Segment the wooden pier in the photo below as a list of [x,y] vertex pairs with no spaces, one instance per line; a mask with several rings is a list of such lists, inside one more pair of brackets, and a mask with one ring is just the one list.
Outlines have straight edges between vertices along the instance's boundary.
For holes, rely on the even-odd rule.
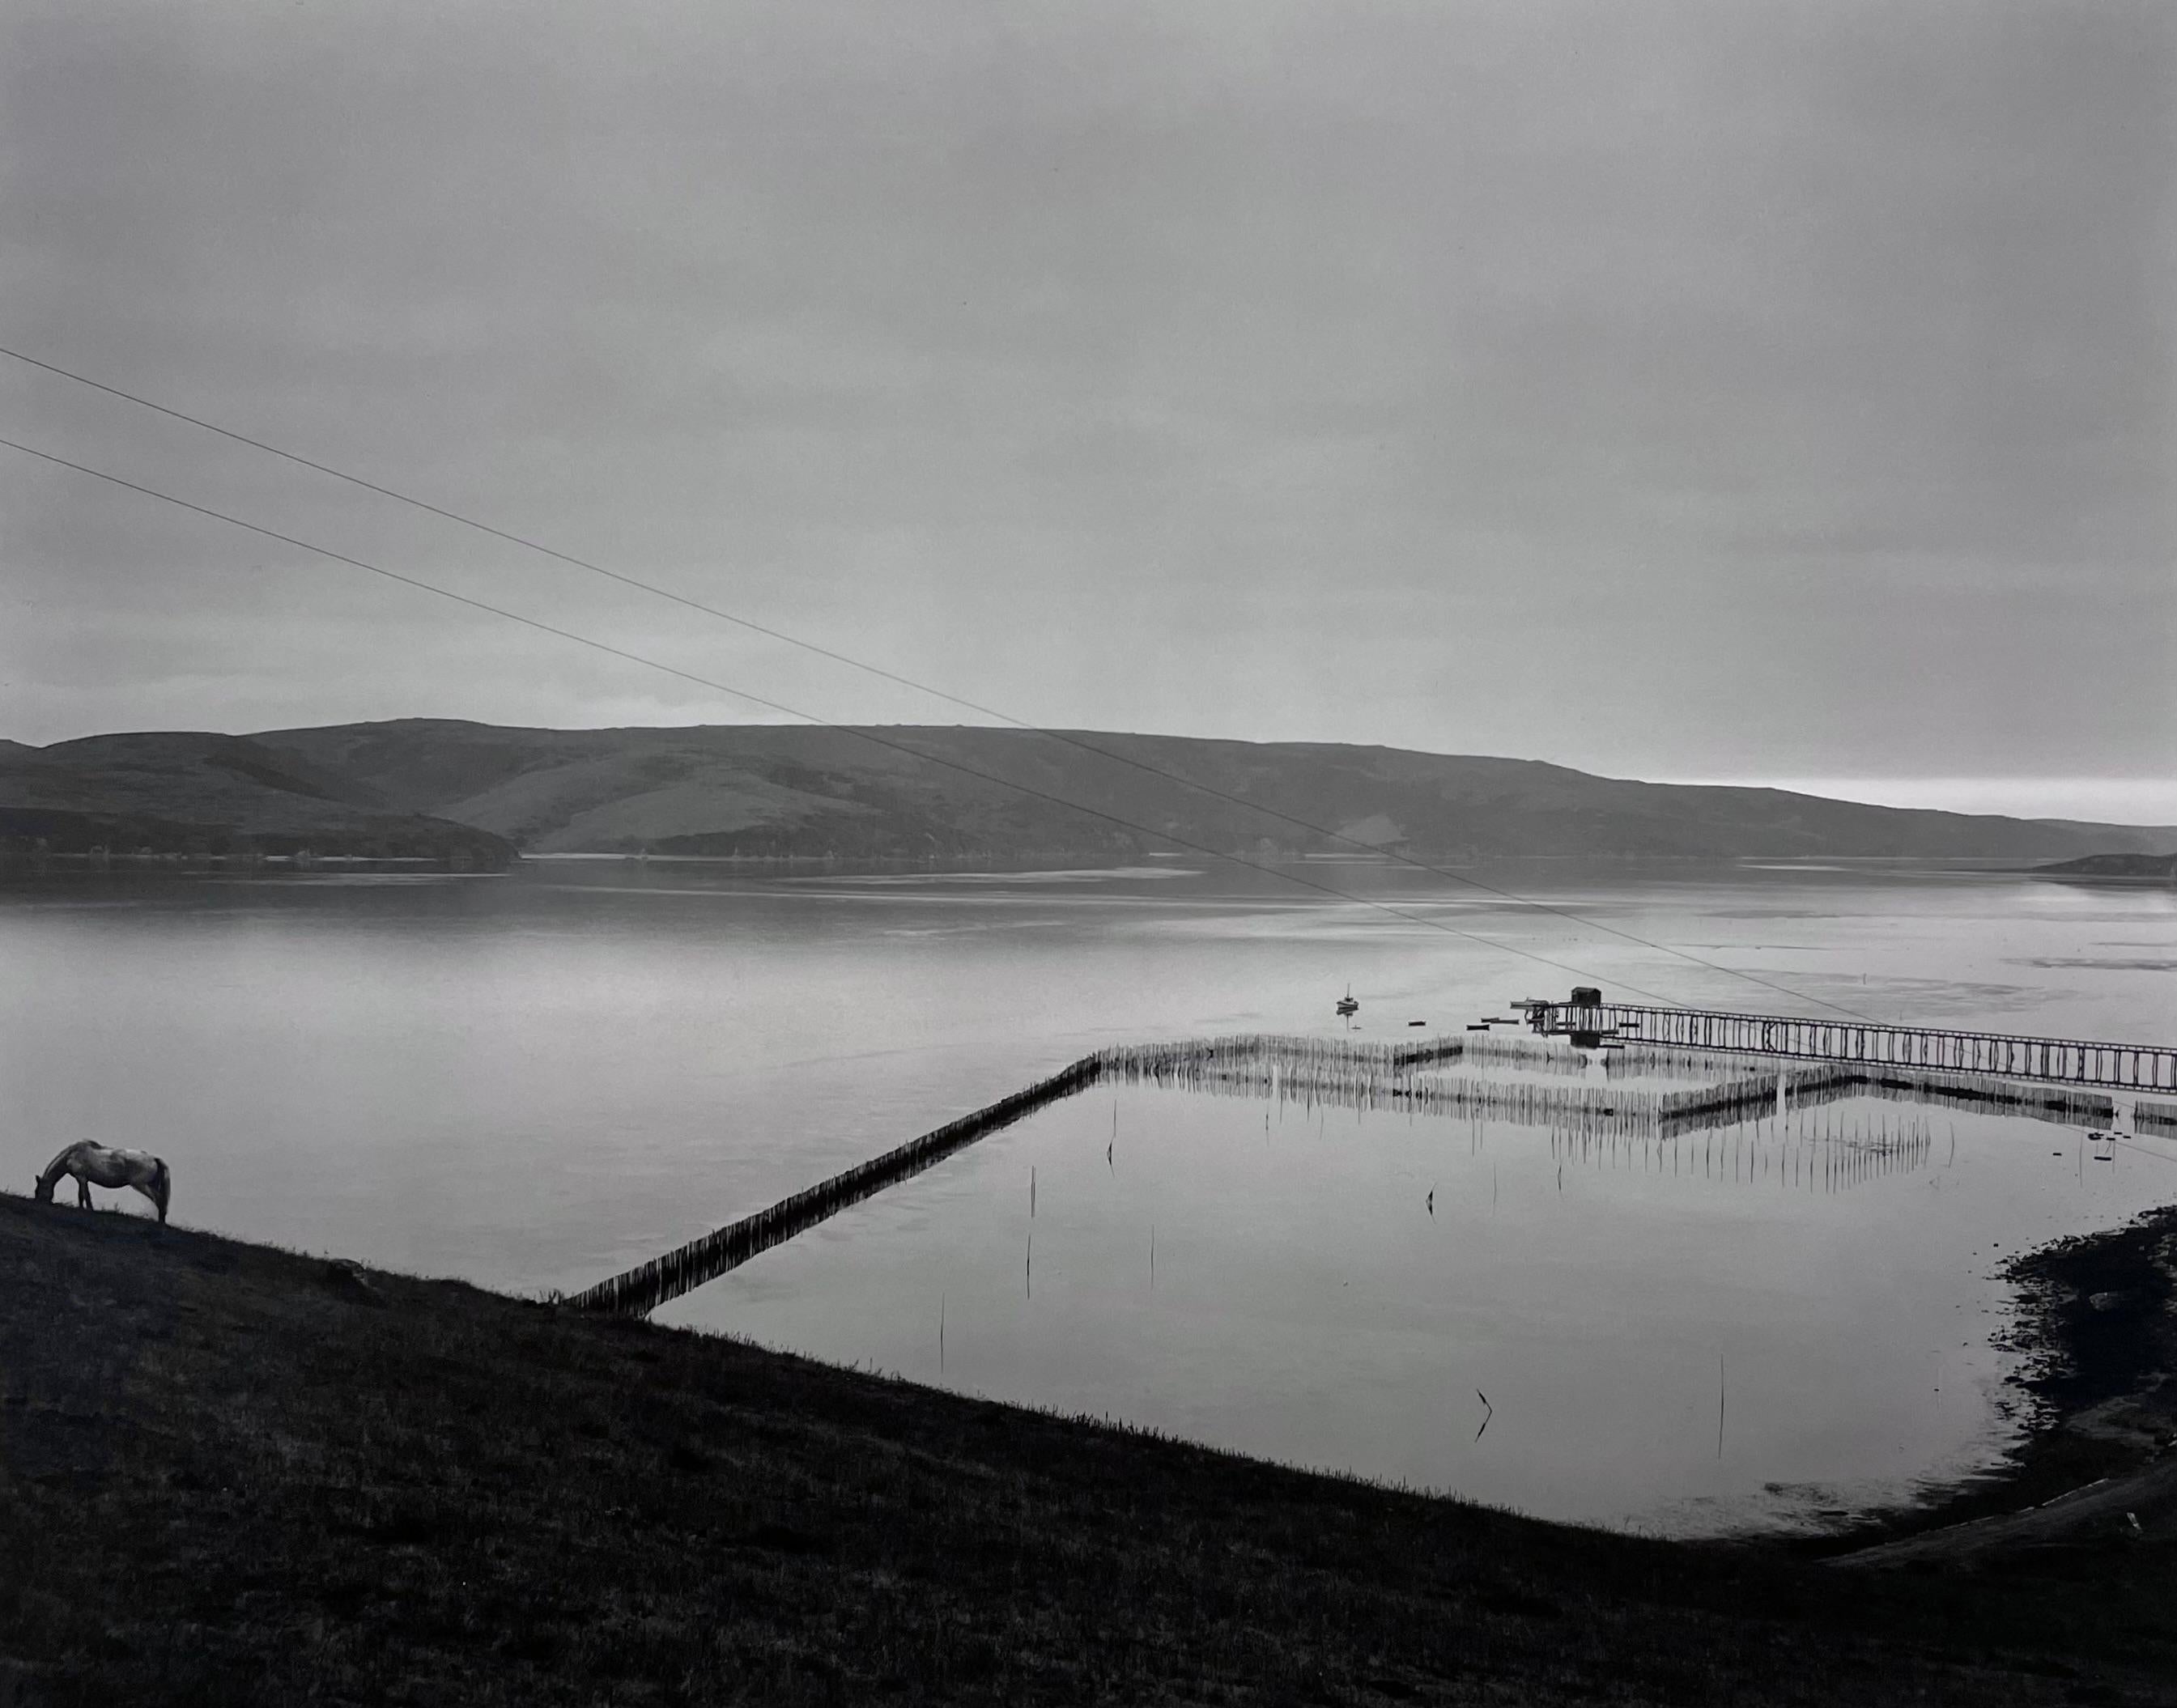
[[1614,1042],[1876,1066],[1888,1066],[2136,1091],[2177,1091],[2177,1047],[2103,1042],[1608,1003],[1590,990],[1582,990],[1573,1001],[1524,1001],[1530,1027],[1538,1034],[1569,1036],[1576,1042]]

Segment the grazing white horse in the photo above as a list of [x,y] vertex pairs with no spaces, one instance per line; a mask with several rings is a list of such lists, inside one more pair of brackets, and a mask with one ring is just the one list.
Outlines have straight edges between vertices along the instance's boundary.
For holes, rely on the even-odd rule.
[[166,1221],[171,1192],[171,1172],[165,1160],[142,1150],[108,1148],[86,1140],[68,1146],[54,1158],[37,1179],[35,1196],[38,1202],[52,1202],[56,1185],[63,1174],[75,1177],[80,1208],[92,1209],[91,1186],[110,1188],[133,1187],[151,1201],[161,1225]]

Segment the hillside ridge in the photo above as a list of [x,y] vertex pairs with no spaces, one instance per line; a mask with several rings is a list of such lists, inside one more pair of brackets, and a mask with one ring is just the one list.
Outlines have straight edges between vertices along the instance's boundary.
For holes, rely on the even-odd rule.
[[1528,856],[1989,858],[2043,860],[2177,851],[2177,830],[1878,806],[1759,787],[1657,783],[1596,776],[1547,761],[1321,742],[1258,742],[1132,733],[930,725],[845,728],[762,724],[554,729],[415,718],[222,735],[187,732],[97,735],[37,749],[0,750],[0,812],[41,811],[290,838],[440,840],[480,833],[477,851],[687,854],[754,858],[1123,860],[1181,846],[1269,859],[1377,849],[1435,861]]
[[237,859],[299,854],[421,859],[490,868],[503,867],[518,856],[512,844],[488,831],[435,816],[394,807],[367,785],[251,739],[214,732],[139,732],[94,736],[39,748],[0,745],[0,851],[14,854],[195,855]]

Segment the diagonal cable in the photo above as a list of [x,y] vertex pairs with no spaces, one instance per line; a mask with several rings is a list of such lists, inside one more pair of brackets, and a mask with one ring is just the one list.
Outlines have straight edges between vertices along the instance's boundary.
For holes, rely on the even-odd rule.
[[1881,1023],[1855,1010],[1554,905],[1519,895],[1465,874],[1367,843],[1139,759],[1020,718],[508,531],[2,345],[0,354],[388,499],[563,563],[1072,748],[1119,763],[1324,838],[1459,883],[1526,909],[1548,914],[1800,1001],[1811,1003],[1866,1023]]
[[[866,728],[841,723],[611,644],[287,534],[12,439],[0,438],[1,446],[463,605],[889,750],[924,763],[933,764],[1063,809],[1091,816],[1156,841],[1163,841],[1342,900],[1586,979],[1598,977],[1585,969],[1386,903],[1146,827],[1121,816],[881,736]],[[1673,1007],[1672,998],[1618,980],[1619,986]]]

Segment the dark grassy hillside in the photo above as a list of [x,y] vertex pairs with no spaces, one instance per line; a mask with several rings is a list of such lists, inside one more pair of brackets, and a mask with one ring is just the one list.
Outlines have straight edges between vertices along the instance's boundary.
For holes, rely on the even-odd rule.
[[2169,1544],[2019,1560],[1969,1576],[1852,1572],[1750,1548],[1688,1547],[1567,1529],[981,1403],[640,1323],[575,1317],[455,1285],[374,1275],[145,1221],[0,1198],[0,1700],[15,1704],[863,1702],[2116,1703],[2158,1701],[2176,1661]]
[[159,733],[100,736],[40,749],[0,749],[0,838],[14,852],[136,854],[218,855],[314,854],[456,859],[482,866],[504,865],[515,856],[511,845],[489,831],[389,805],[374,789],[292,754],[278,754],[246,739],[210,734]]
[[[483,826],[532,851],[652,851],[761,855],[1125,858],[1181,840],[1225,852],[1336,852],[1342,844],[1301,827],[1312,826],[1414,854],[1454,858],[1524,855],[2056,857],[2096,850],[2177,846],[2177,832],[1890,809],[1770,790],[1660,785],[1603,778],[1540,762],[1318,744],[1263,744],[1090,732],[1063,733],[1110,758],[1035,731],[903,726],[877,732],[903,753],[838,730],[779,725],[557,732],[420,720],[264,734],[258,743],[398,807]],[[1004,786],[1010,782],[1146,827],[1142,833]]]

